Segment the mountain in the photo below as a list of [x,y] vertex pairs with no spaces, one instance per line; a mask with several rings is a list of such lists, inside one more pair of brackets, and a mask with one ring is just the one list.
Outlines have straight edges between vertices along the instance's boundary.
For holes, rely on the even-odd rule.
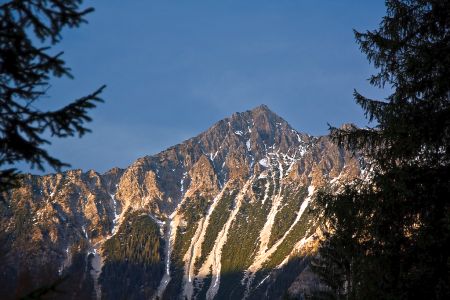
[[301,297],[320,284],[309,268],[310,259],[314,255],[320,235],[317,224],[318,216],[310,208],[315,191],[321,187],[334,186],[361,176],[364,165],[361,160],[333,144],[327,136],[315,137],[296,131],[283,119],[263,105],[217,122],[205,132],[157,154],[141,158],[125,169],[114,168],[103,174],[91,170],[85,173],[75,170],[42,176],[26,175],[18,188],[3,194],[0,203],[0,293],[4,299],[14,299],[32,290],[63,279],[56,289],[66,293],[51,293],[50,299],[259,299],[278,299],[286,296]]

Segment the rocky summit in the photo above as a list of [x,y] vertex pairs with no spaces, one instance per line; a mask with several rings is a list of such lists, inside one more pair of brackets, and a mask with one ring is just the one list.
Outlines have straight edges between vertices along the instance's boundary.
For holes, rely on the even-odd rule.
[[361,160],[333,144],[327,136],[315,137],[295,130],[283,119],[263,105],[248,111],[235,114],[218,122],[205,132],[157,154],[141,158],[125,169],[114,168],[103,174],[75,170],[42,176],[26,175],[18,188],[1,195],[0,209],[0,294],[2,299],[15,299],[43,287],[56,283],[56,292],[48,293],[48,299],[279,299],[285,297],[304,297],[320,283],[308,267],[321,237],[317,213],[310,209],[316,192],[320,187],[335,186],[363,175],[363,164]]

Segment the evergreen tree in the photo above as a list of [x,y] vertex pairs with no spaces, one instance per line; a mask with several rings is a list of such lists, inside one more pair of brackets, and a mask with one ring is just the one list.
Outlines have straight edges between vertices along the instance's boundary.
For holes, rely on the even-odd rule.
[[11,0],[0,4],[0,160],[0,192],[11,188],[18,177],[18,171],[12,166],[18,162],[24,162],[43,171],[45,164],[59,171],[63,167],[69,165],[53,157],[45,150],[44,146],[51,143],[43,136],[47,134],[54,137],[62,138],[76,135],[81,136],[90,130],[83,125],[91,120],[87,112],[96,106],[96,102],[102,101],[99,97],[103,87],[89,95],[82,97],[55,111],[40,110],[35,106],[35,102],[45,96],[50,87],[49,80],[53,77],[71,77],[70,70],[61,57],[62,53],[52,54],[51,47],[61,41],[61,32],[65,27],[74,28],[86,22],[84,17],[94,9],[81,9],[82,0]]
[[386,0],[387,12],[378,30],[354,33],[362,51],[380,72],[370,78],[370,83],[378,88],[389,87],[393,93],[384,100],[368,99],[355,91],[354,95],[357,102],[364,109],[367,119],[374,123],[374,127],[362,129],[351,126],[343,129],[331,128],[331,135],[338,144],[364,156],[369,165],[370,181],[360,181],[347,185],[338,193],[323,191],[317,196],[317,203],[324,213],[324,223],[327,229],[326,240],[322,243],[313,267],[330,288],[321,295],[339,299],[450,299],[450,74],[450,2],[439,0],[428,1],[418,0]]

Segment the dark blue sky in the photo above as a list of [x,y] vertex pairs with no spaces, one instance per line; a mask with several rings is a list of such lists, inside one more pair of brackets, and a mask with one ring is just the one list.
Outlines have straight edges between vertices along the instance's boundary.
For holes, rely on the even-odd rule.
[[42,106],[55,108],[70,100],[88,93],[103,84],[108,86],[103,96],[106,101],[93,112],[92,133],[80,139],[55,140],[49,149],[52,154],[72,164],[72,168],[93,169],[103,172],[114,166],[125,167],[139,157],[155,153],[198,134],[219,120],[237,111],[244,111],[264,103],[298,130],[315,135],[327,134],[327,122],[337,126],[347,121],[365,126],[364,115],[351,96],[354,88],[371,97],[380,97],[383,93],[369,86],[367,78],[374,72],[354,41],[352,29],[363,30],[376,28],[385,12],[384,1],[365,0],[269,1],[262,0],[210,1],[145,1],[101,0],[89,2],[97,10],[88,17],[89,23],[78,29],[64,31],[62,43],[56,47],[65,51],[64,58],[75,76],[74,80],[54,80],[49,92],[52,97],[40,101]]

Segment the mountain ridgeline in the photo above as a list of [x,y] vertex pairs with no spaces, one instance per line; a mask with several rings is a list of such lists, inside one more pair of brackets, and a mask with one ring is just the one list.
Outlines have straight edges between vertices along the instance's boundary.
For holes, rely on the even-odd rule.
[[364,175],[363,161],[331,143],[327,136],[315,137],[296,131],[285,121],[263,105],[249,111],[234,114],[197,136],[155,155],[141,158],[125,169],[114,168],[103,174],[92,171],[73,170],[44,176],[25,175],[20,187],[3,194],[0,203],[0,294],[2,299],[16,299],[36,289],[63,279],[54,292],[48,295],[49,299],[277,299],[285,297],[301,298],[321,284],[310,269],[309,262],[315,254],[321,234],[317,221],[319,217],[310,208],[314,194],[320,187],[332,187]]

